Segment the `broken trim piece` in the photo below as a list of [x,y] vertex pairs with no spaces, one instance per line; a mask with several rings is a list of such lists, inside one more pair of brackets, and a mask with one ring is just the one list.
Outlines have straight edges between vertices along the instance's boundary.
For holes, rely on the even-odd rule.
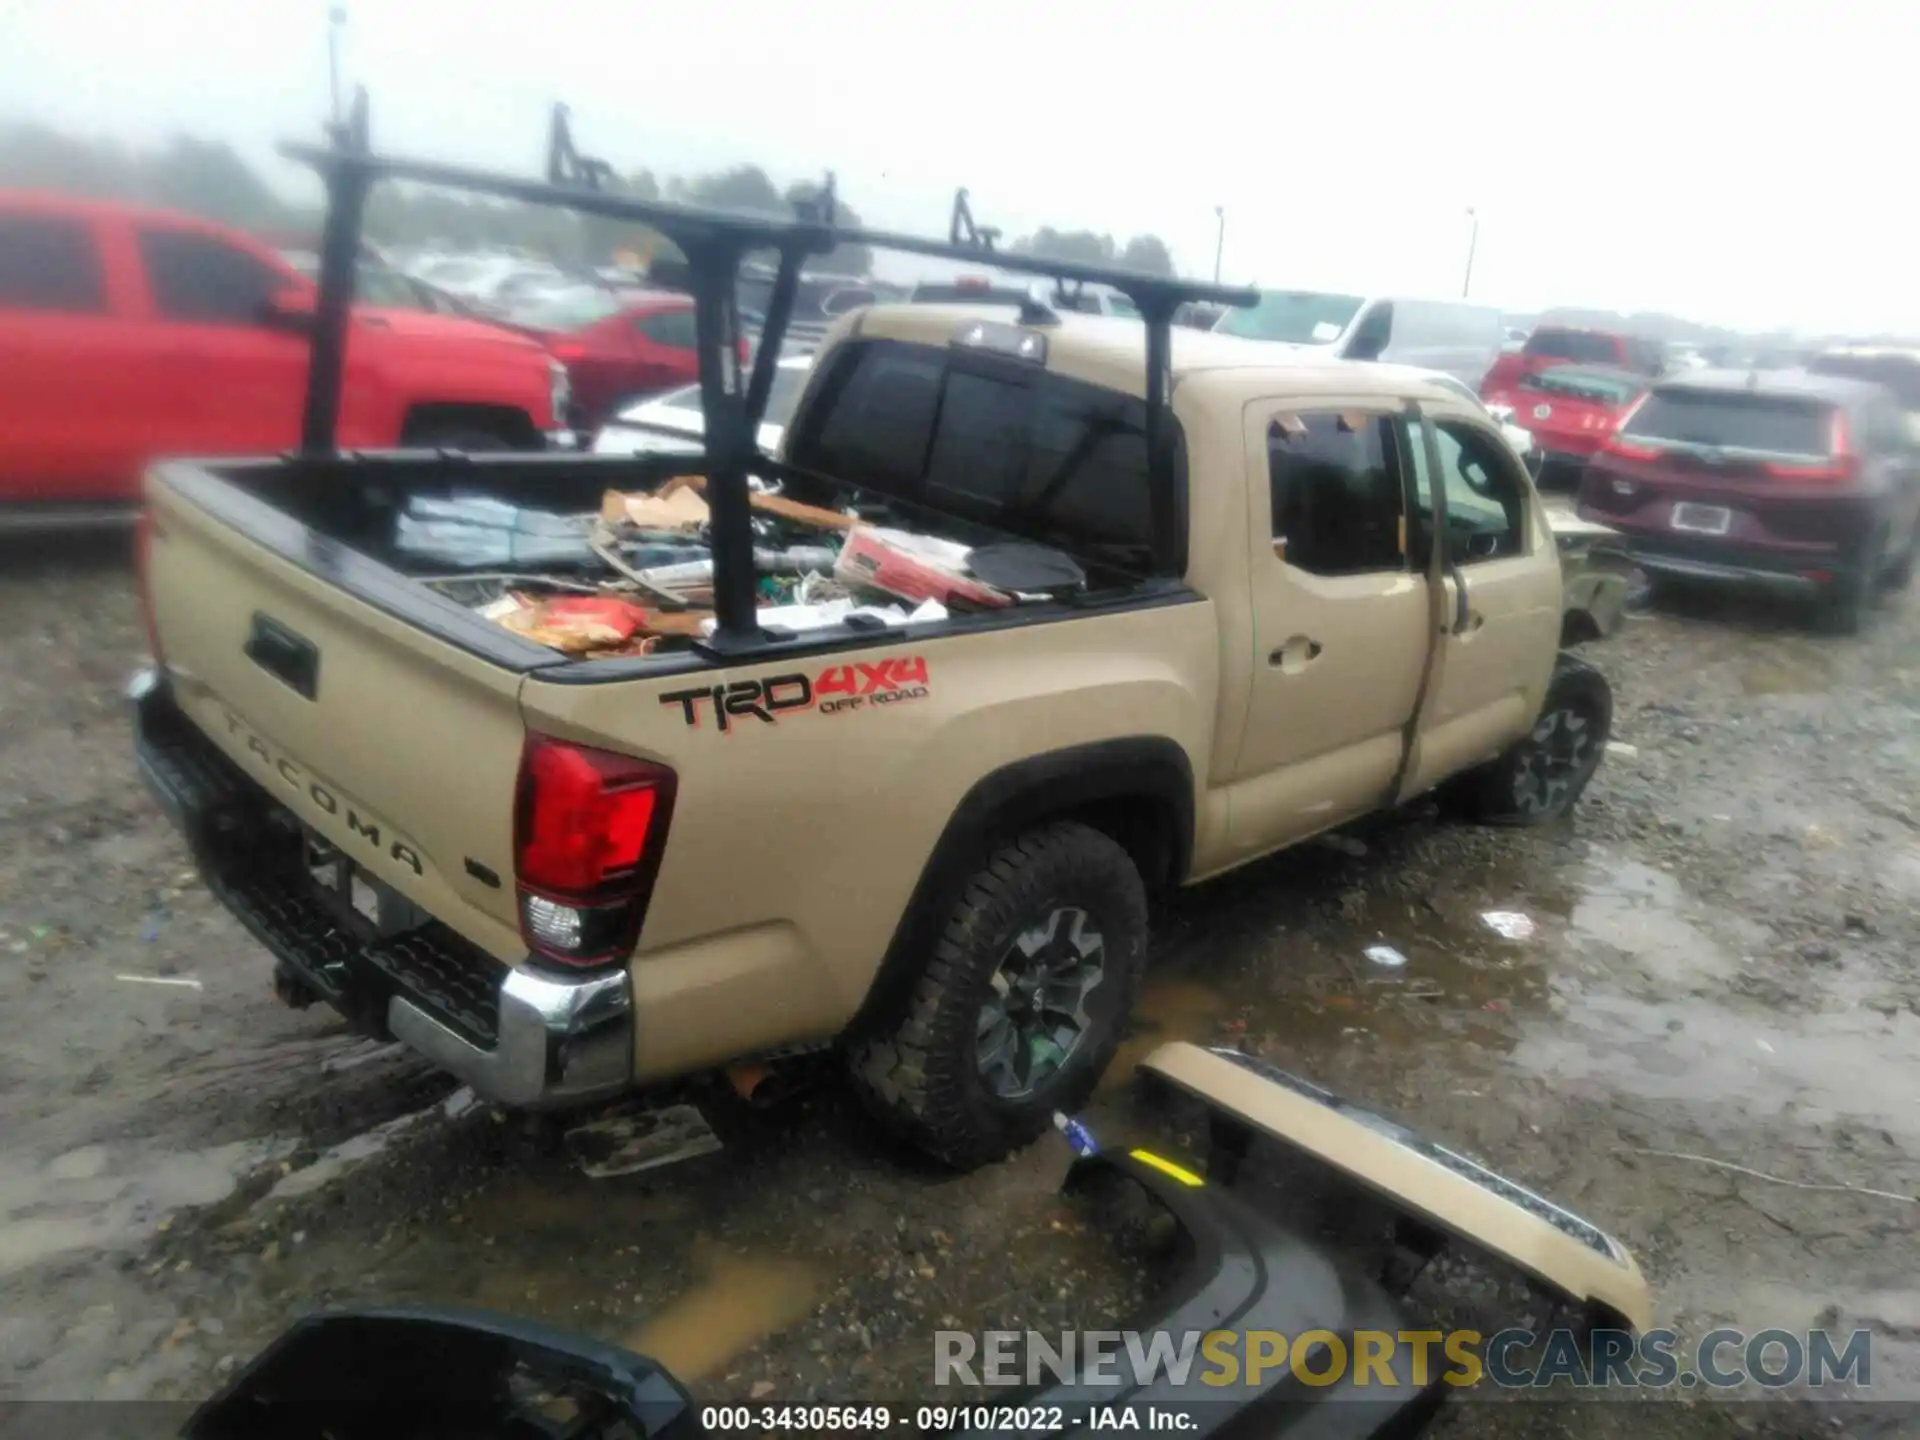
[[1597,1226],[1471,1160],[1246,1054],[1176,1042],[1161,1047],[1144,1060],[1139,1069],[1234,1117],[1259,1134],[1318,1159],[1432,1225],[1518,1267],[1572,1299],[1605,1307],[1637,1330],[1649,1329],[1653,1316],[1652,1297],[1636,1263],[1623,1246]]

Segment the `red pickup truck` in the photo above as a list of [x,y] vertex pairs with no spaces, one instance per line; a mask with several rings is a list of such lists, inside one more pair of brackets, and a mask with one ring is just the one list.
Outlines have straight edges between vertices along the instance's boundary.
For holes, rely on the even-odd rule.
[[[269,248],[236,231],[185,216],[63,196],[0,191],[0,526],[109,517],[136,509],[142,473],[156,457],[266,454],[290,449],[299,439],[309,353],[307,335],[316,289]],[[539,448],[571,442],[563,429],[570,393],[566,369],[533,340],[492,324],[420,311],[357,305],[354,312],[338,434],[343,447]]]

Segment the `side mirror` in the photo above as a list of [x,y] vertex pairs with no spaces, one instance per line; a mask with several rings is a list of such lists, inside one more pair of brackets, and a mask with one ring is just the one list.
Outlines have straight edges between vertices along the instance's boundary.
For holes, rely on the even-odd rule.
[[316,312],[316,297],[309,291],[291,288],[270,296],[261,307],[260,322],[269,329],[303,336],[309,334],[313,328]]

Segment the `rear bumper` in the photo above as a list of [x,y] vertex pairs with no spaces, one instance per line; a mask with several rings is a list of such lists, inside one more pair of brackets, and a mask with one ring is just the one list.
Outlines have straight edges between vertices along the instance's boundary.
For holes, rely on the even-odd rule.
[[624,969],[575,976],[500,964],[436,921],[385,939],[362,940],[343,929],[333,914],[309,894],[301,869],[284,858],[298,831],[291,817],[182,716],[163,676],[145,669],[130,682],[137,766],[160,806],[186,838],[208,888],[267,949],[293,990],[323,999],[365,1028],[396,1038],[496,1102],[526,1110],[571,1105],[617,1093],[632,1086],[634,1030],[630,979]]
[[[1619,536],[1615,544],[1629,553],[1635,564],[1651,575],[1730,584],[1795,596],[1813,596],[1853,578],[1864,561],[1860,539],[1871,531],[1874,515],[1864,507],[1835,528],[1848,537],[1843,543],[1756,543],[1749,537],[1699,535],[1632,523],[1634,518],[1588,502],[1584,494],[1577,510],[1579,517],[1613,527]],[[1670,509],[1664,505],[1655,512],[1664,520]]]
[[1732,584],[1795,596],[1814,596],[1830,583],[1795,572],[1735,561],[1706,559],[1658,552],[1630,545],[1629,552],[1642,570],[1657,576]]

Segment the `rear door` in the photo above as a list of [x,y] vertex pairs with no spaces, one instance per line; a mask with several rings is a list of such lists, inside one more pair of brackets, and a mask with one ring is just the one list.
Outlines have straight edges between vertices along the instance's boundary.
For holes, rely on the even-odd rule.
[[299,438],[309,344],[303,336],[270,327],[265,318],[266,302],[279,292],[306,287],[291,270],[220,232],[184,221],[143,218],[132,223],[134,243],[145,277],[153,343],[141,351],[146,420],[153,456],[269,455],[289,449]]
[[[1434,523],[1436,486],[1443,487],[1446,528],[1441,540],[1446,573],[1439,652],[1421,709],[1416,749],[1399,798],[1420,793],[1451,774],[1497,754],[1528,729],[1542,701],[1557,650],[1562,621],[1563,585],[1552,539],[1539,512],[1539,502],[1510,446],[1483,426],[1462,419],[1422,418],[1399,427],[1413,477],[1412,553],[1429,555]],[[1426,441],[1430,426],[1440,473],[1431,473]]]
[[1249,480],[1247,522],[1254,641],[1250,702],[1230,800],[1231,845],[1238,854],[1250,854],[1302,837],[1389,802],[1402,760],[1427,657],[1430,616],[1427,580],[1410,569],[1405,553],[1403,488],[1393,422],[1376,397],[1367,401],[1263,402],[1247,407],[1245,440]]
[[23,207],[0,209],[0,502],[19,503],[130,501],[137,496],[142,454],[141,428],[129,412],[132,396],[125,362],[129,345],[138,344],[138,326],[123,317],[96,215]]

